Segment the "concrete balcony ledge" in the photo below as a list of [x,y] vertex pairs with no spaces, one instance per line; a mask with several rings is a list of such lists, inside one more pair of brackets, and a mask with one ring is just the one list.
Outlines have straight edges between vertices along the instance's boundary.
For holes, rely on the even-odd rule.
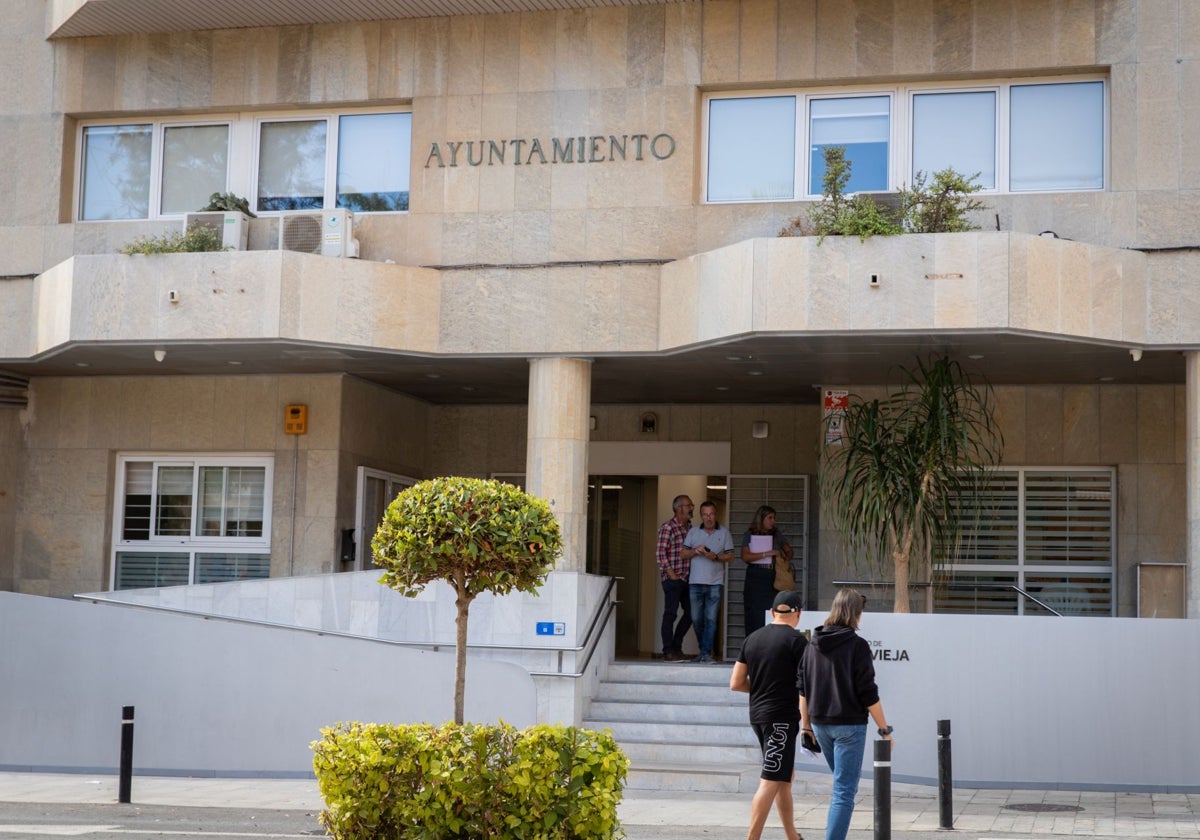
[[1184,272],[1164,263],[1153,280],[1145,253],[1021,234],[976,233],[857,238],[756,238],[663,265],[590,266],[576,265],[518,269],[447,270],[275,251],[129,256],[112,254],[75,256],[34,279],[0,282],[0,359],[25,360],[76,343],[283,341],[434,355],[624,354],[661,352],[753,334],[1001,332],[1056,336],[1093,342],[1176,348],[1200,345],[1200,297],[1186,294]]
[[968,331],[1037,333],[1119,343],[1196,342],[1200,337],[1195,304],[1188,320],[1181,312],[1171,324],[1157,320],[1152,330],[1148,317],[1152,294],[1144,253],[1017,233],[974,232],[876,237],[861,241],[854,237],[754,239],[672,263],[663,267],[662,297],[679,305],[660,321],[663,347],[684,346],[751,332],[815,333],[854,332],[862,333]]

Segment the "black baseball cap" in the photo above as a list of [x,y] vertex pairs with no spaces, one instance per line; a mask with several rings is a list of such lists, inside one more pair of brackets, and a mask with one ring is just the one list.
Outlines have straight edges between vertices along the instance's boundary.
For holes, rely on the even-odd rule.
[[802,611],[802,600],[799,592],[787,590],[779,592],[775,598],[772,607],[772,611],[783,614]]

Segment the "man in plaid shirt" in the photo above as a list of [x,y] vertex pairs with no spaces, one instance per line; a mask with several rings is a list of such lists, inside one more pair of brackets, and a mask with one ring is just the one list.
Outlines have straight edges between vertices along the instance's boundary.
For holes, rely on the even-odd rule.
[[[679,495],[672,501],[674,516],[660,526],[657,539],[656,554],[664,596],[664,610],[661,629],[663,659],[667,661],[679,661],[683,659],[682,646],[684,637],[692,625],[688,580],[690,571],[690,560],[682,557],[683,542],[690,528],[691,514],[694,506],[688,495]],[[676,626],[674,617],[681,608],[682,616]]]

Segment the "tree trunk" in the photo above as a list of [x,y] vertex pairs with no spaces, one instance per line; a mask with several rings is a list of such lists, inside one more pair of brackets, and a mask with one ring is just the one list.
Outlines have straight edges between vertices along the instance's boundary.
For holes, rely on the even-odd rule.
[[461,725],[464,721],[465,687],[468,614],[470,599],[457,586],[456,606],[456,651],[454,705],[454,722]]
[[893,609],[895,613],[911,613],[909,594],[909,553],[896,551],[893,555],[895,588]]

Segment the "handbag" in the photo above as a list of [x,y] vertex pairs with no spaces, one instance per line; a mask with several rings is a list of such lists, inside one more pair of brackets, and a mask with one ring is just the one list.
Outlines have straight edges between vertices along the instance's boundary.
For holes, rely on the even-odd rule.
[[795,589],[795,584],[794,573],[790,561],[781,556],[775,556],[773,566],[775,575],[774,580],[774,589],[777,591],[790,591]]

